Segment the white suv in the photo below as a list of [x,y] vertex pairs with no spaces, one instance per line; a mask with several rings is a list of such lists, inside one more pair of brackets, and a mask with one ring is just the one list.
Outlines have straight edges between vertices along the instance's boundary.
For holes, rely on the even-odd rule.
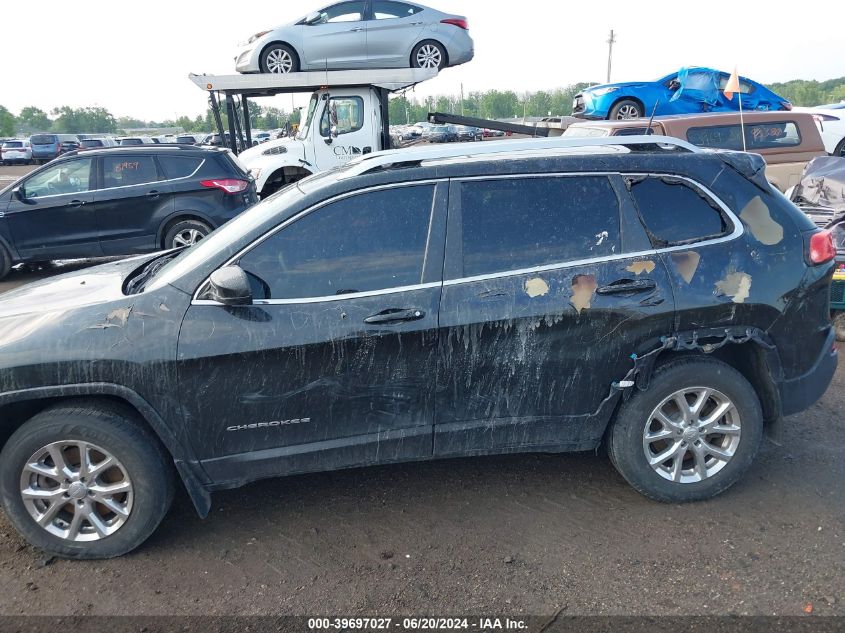
[[15,139],[4,142],[0,151],[0,158],[3,164],[31,164],[33,161],[32,150],[30,141],[26,139]]

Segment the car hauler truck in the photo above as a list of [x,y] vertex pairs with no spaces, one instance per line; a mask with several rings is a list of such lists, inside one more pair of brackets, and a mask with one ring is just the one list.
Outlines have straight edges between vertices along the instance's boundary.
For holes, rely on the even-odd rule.
[[[288,184],[311,174],[334,168],[362,155],[392,148],[389,130],[388,101],[390,93],[407,89],[438,74],[437,69],[389,69],[302,72],[286,74],[211,75],[189,75],[190,79],[200,88],[208,92],[209,102],[220,136],[253,174],[260,197],[266,197]],[[253,147],[248,111],[250,99],[286,94],[311,92],[312,96],[295,137],[272,140]],[[429,116],[432,123],[450,123],[483,127],[532,136],[552,136],[554,125],[530,126],[432,112]],[[224,128],[221,110],[225,107],[228,130]]]

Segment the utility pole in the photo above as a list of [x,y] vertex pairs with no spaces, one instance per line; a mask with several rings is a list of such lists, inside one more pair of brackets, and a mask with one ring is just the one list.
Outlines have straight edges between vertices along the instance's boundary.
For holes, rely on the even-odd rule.
[[608,53],[607,78],[607,83],[610,83],[611,79],[612,52],[613,45],[616,41],[614,32],[611,28],[609,37],[606,42],[609,46]]

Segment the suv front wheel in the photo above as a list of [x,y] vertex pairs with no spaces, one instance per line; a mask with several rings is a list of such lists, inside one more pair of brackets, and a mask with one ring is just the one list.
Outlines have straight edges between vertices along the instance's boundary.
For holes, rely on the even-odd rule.
[[703,357],[682,357],[657,368],[648,390],[635,393],[621,405],[610,430],[608,452],[615,467],[632,486],[644,495],[659,501],[676,503],[708,499],[722,492],[735,483],[747,470],[755,457],[762,437],[763,423],[761,407],[754,388],[737,370],[717,360]]
[[174,494],[174,472],[164,449],[127,408],[109,403],[90,402],[73,405],[59,405],[39,413],[12,434],[0,455],[0,497],[9,519],[31,544],[54,555],[80,559],[108,558],[124,554],[141,544],[156,528],[168,510]]

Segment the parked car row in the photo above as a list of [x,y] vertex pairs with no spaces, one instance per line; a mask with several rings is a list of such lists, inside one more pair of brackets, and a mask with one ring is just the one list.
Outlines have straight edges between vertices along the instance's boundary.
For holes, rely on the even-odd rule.
[[212,148],[159,145],[145,145],[131,148],[119,147],[76,151],[63,155],[4,189],[0,194],[0,277],[6,275],[15,263],[134,254],[192,245],[257,201],[254,180],[229,151]]

